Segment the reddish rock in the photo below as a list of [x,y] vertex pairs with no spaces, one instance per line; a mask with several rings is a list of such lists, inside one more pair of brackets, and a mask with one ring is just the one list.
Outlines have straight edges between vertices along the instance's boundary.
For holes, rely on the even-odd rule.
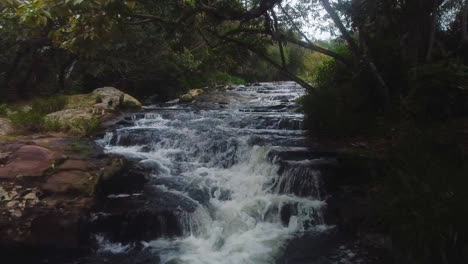
[[97,183],[96,177],[86,172],[82,171],[73,170],[71,171],[61,171],[49,177],[45,184],[42,187],[43,190],[48,192],[55,193],[68,193],[75,192],[86,195],[90,195],[94,194],[95,186]]
[[14,178],[19,176],[34,177],[42,176],[46,170],[48,170],[53,163],[56,157],[53,152],[45,148],[37,146],[31,145],[24,145],[17,150],[12,154],[9,157],[8,163],[2,168],[0,168],[0,179]]
[[90,162],[88,161],[83,160],[69,159],[71,160],[66,160],[59,168],[59,170],[69,170],[88,171],[90,168]]

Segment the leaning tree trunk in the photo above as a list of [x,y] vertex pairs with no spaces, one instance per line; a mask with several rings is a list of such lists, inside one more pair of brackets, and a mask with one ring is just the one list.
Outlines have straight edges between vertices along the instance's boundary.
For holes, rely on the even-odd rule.
[[375,65],[366,53],[362,52],[358,45],[348,32],[340,18],[336,12],[332,7],[328,0],[320,0],[323,6],[332,19],[334,23],[338,28],[350,48],[351,51],[357,59],[361,60],[368,68],[379,84],[379,89],[378,91],[380,95],[385,108],[388,108],[389,104],[389,89],[384,80],[382,76]]

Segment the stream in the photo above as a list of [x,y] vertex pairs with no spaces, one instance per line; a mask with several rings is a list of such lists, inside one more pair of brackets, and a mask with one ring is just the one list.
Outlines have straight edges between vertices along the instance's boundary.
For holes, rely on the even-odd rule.
[[[195,106],[181,104],[150,106],[142,113],[134,114],[131,119],[131,125],[110,131],[98,142],[104,146],[107,153],[124,156],[151,176],[143,191],[112,194],[108,196],[106,208],[119,207],[139,214],[140,206],[150,211],[150,219],[138,220],[132,232],[140,232],[141,236],[128,238],[126,233],[117,239],[110,237],[105,232],[95,234],[99,246],[98,255],[92,263],[229,264],[312,263],[304,261],[289,261],[284,257],[293,242],[309,237],[317,237],[334,229],[324,221],[324,213],[327,207],[321,168],[336,161],[331,155],[311,155],[307,146],[303,124],[303,115],[296,112],[295,100],[306,92],[303,88],[292,82],[281,82],[231,87],[224,94],[233,100],[228,103],[208,104]],[[105,211],[97,213],[95,217],[104,217],[109,214]],[[341,248],[348,255],[354,254]]]

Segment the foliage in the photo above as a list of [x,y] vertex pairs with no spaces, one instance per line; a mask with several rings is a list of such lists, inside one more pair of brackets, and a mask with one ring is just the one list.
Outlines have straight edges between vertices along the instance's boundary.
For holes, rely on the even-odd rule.
[[[363,133],[369,130],[377,116],[379,109],[375,102],[372,92],[372,82],[369,84],[366,78],[366,72],[361,72],[355,75],[351,74],[343,64],[334,60],[328,59],[315,66],[318,68],[312,77],[313,90],[309,90],[307,95],[300,99],[301,110],[305,112],[306,116],[306,127],[314,133],[324,133],[333,136],[342,136],[355,134],[359,132]],[[345,56],[349,56],[349,52],[340,45],[336,44],[336,50]]]
[[406,101],[406,106],[408,110],[416,119],[426,121],[435,121],[444,120],[451,117],[463,116],[468,114],[468,67],[456,65],[452,63],[441,62],[439,63],[422,65],[415,70],[414,77],[411,81],[411,89]]
[[33,100],[31,104],[32,110],[40,113],[44,115],[62,110],[64,109],[67,104],[67,98],[64,96],[52,96],[54,97],[37,98]]
[[468,195],[465,189],[468,183],[468,161],[464,155],[454,133],[453,124],[445,124],[440,127],[433,127],[422,130],[409,128],[407,134],[390,151],[387,173],[380,184],[381,188],[376,202],[379,206],[381,218],[391,234],[398,249],[402,250],[406,259],[411,263],[464,263],[467,259],[463,256],[468,237],[468,229],[466,225],[468,218],[468,211],[466,207]]
[[62,96],[55,96],[57,97],[38,98],[34,99],[30,104],[32,106],[19,107],[11,114],[7,117],[11,120],[14,127],[21,132],[26,132],[33,133],[47,131],[51,129],[51,124],[47,123],[44,118],[47,114],[58,111],[62,110],[65,106],[67,102],[66,98]]
[[44,119],[44,114],[33,110],[26,111],[22,110],[19,110],[9,116],[13,126],[20,132],[28,132],[32,133],[41,132],[43,127]]

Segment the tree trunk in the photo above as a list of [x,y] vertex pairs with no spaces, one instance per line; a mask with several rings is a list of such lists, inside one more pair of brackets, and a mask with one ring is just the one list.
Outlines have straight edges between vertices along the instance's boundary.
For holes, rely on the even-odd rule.
[[68,78],[70,74],[69,72],[70,70],[73,66],[76,60],[76,58],[75,56],[71,56],[63,65],[62,63],[60,70],[58,78],[58,88],[56,92],[59,93],[65,91],[66,87],[66,81]]
[[385,108],[389,108],[389,89],[380,73],[375,65],[369,57],[364,53],[360,49],[345,27],[340,18],[336,12],[332,7],[328,0],[320,0],[323,6],[332,19],[335,25],[337,26],[348,45],[351,51],[357,59],[361,60],[369,69],[376,80],[379,84],[379,89],[378,91]]

